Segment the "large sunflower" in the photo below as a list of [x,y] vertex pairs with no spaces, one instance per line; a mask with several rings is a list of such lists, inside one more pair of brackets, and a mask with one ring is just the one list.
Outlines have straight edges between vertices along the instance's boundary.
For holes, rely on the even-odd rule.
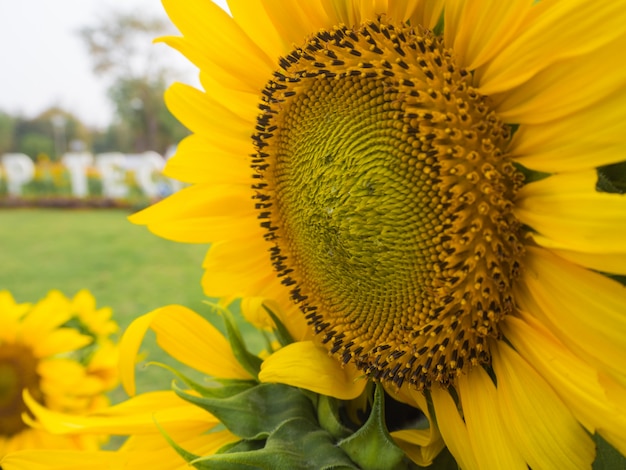
[[626,454],[626,363],[626,297],[624,287],[602,273],[626,274],[626,198],[597,190],[598,168],[625,160],[626,69],[616,61],[626,46],[626,9],[617,1],[354,1],[339,0],[228,2],[232,17],[207,0],[164,0],[166,10],[183,35],[163,39],[200,67],[203,92],[177,83],[165,95],[170,108],[192,131],[165,168],[168,175],[193,185],[132,219],[169,239],[213,244],[205,261],[204,287],[207,295],[260,298],[285,319],[300,315],[301,325],[292,332],[299,340],[313,335],[340,362],[353,363],[400,398],[417,406],[431,398],[440,432],[463,468],[587,468],[594,459],[594,432]]
[[81,291],[72,300],[57,291],[50,291],[46,297],[35,304],[16,303],[9,291],[0,291],[0,458],[6,454],[20,449],[94,449],[101,445],[104,434],[88,437],[74,435],[60,436],[51,434],[39,427],[29,415],[24,396],[45,408],[72,414],[81,414],[106,406],[108,402],[105,393],[117,385],[116,350],[109,335],[118,326],[107,317],[107,331],[92,332],[88,327],[78,328],[76,323],[83,321],[94,324],[100,324],[102,314],[110,315],[110,309],[96,310],[93,296],[87,291]]

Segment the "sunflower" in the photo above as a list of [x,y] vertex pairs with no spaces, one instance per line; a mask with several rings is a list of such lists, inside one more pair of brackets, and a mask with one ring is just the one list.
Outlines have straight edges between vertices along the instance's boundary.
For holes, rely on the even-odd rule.
[[[626,10],[620,2],[455,0],[390,2],[337,0],[228,2],[232,16],[208,1],[164,0],[166,10],[183,36],[162,39],[199,67],[203,91],[175,83],[164,96],[171,110],[192,132],[166,166],[167,175],[193,185],[130,219],[161,236],[184,242],[212,243],[204,264],[203,286],[208,296],[256,298],[292,326],[295,339],[313,341],[341,363],[353,364],[399,399],[420,408],[431,402],[439,429],[449,449],[463,468],[589,468],[595,456],[594,433],[626,454],[625,287],[608,275],[626,275],[626,199],[616,192],[615,169],[625,159],[626,68],[614,62],[626,45]],[[299,380],[316,382],[309,361],[300,361]]]
[[[87,438],[75,435],[57,436],[42,430],[29,414],[25,399],[29,399],[41,407],[73,414],[80,414],[106,406],[108,402],[105,393],[117,385],[116,360],[116,350],[107,333],[101,333],[94,342],[95,335],[80,331],[72,326],[76,313],[75,304],[82,299],[94,299],[88,291],[82,291],[70,300],[58,291],[50,291],[46,297],[33,305],[16,303],[9,291],[0,291],[0,457],[10,452],[23,449],[95,449],[102,443],[104,434]],[[94,300],[92,308],[81,308],[81,318],[87,321],[96,313]],[[109,330],[114,330],[117,326],[108,319]]]
[[[165,435],[190,451],[203,454],[211,454],[224,445],[234,441],[236,437],[226,430],[213,430],[220,421],[208,412],[180,398],[173,390],[158,390],[137,394],[135,379],[136,357],[143,338],[150,327],[157,335],[157,341],[171,356],[202,372],[232,378],[251,378],[233,357],[226,341],[217,330],[194,313],[180,306],[171,306],[155,310],[136,319],[126,330],[120,344],[120,360],[118,365],[124,387],[131,397],[121,403],[80,415],[44,408],[27,395],[26,403],[42,428],[54,436],[76,435],[86,437],[108,434],[129,437],[117,451],[106,451],[93,449],[80,451],[22,451],[9,454],[0,462],[5,470],[16,470],[36,468],[80,469],[85,468],[148,468],[168,470],[188,467],[186,463],[167,442]],[[197,353],[201,351],[220,358],[219,362],[199,359]]]

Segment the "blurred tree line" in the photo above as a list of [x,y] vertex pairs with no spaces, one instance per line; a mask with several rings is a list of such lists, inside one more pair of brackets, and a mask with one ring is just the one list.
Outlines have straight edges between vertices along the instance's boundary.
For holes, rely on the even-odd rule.
[[68,151],[89,151],[95,153],[118,151],[126,153],[140,153],[151,149],[165,156],[169,147],[179,142],[188,132],[168,111],[163,101],[163,93],[176,72],[156,55],[152,42],[154,38],[171,32],[169,23],[158,19],[147,18],[141,13],[112,12],[95,24],[79,30],[79,36],[91,55],[93,72],[108,85],[108,97],[115,111],[114,119],[106,129],[91,129],[69,112],[58,107],[52,107],[35,117],[13,116],[0,110],[0,153],[21,152],[33,158],[40,154],[46,154],[55,160]]

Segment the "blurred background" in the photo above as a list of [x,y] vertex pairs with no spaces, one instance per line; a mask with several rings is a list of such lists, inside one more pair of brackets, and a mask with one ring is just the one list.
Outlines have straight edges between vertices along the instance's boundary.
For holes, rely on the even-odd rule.
[[[208,246],[184,245],[161,239],[126,221],[129,214],[177,189],[174,185],[162,194],[147,194],[140,200],[136,197],[141,188],[132,176],[132,163],[124,169],[129,190],[111,204],[104,204],[100,167],[89,168],[89,194],[78,203],[63,157],[68,154],[97,155],[107,153],[123,155],[127,161],[150,152],[167,159],[187,132],[167,110],[163,102],[163,91],[175,80],[198,86],[197,70],[176,52],[161,44],[152,44],[153,38],[177,33],[157,0],[0,0],[0,184],[0,290],[8,289],[19,302],[35,302],[52,289],[58,289],[70,297],[83,287],[93,292],[99,307],[110,306],[122,329],[138,316],[166,304],[182,304],[204,314],[207,310],[200,285],[202,261]],[[24,155],[33,162],[33,173],[15,195],[8,188],[5,156],[12,154]],[[155,388],[163,371],[152,368],[139,377],[141,390]]]

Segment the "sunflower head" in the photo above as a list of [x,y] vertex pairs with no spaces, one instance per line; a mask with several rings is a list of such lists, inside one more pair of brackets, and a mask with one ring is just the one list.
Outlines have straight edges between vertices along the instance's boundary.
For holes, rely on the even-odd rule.
[[513,310],[512,287],[518,275],[524,250],[520,240],[520,224],[512,214],[513,201],[523,179],[505,153],[512,130],[499,119],[488,100],[472,86],[471,75],[456,65],[453,54],[433,32],[403,24],[395,25],[381,18],[353,27],[342,25],[315,34],[279,61],[280,67],[265,87],[254,140],[255,200],[276,272],[322,340],[344,362],[355,361],[369,376],[402,385],[405,379],[421,388],[434,382],[448,383],[470,365],[489,362],[486,339],[499,336],[498,322]]
[[[99,442],[99,438],[76,439],[54,436],[36,428],[24,399],[25,394],[40,404],[52,410],[74,413],[82,413],[106,403],[105,393],[117,383],[114,372],[115,364],[108,364],[96,350],[98,346],[103,346],[107,354],[115,361],[115,350],[108,335],[100,336],[94,341],[96,335],[84,334],[71,326],[75,320],[76,310],[72,305],[82,297],[92,295],[83,290],[73,299],[69,299],[57,291],[52,291],[42,300],[33,305],[16,303],[9,292],[3,290],[0,294],[0,455],[23,448],[74,448],[93,447]],[[89,318],[89,313],[83,309],[82,315]]]
[[1,344],[0,349],[0,418],[0,436],[12,437],[26,428],[21,416],[27,409],[22,399],[22,390],[28,390],[30,394],[40,400],[42,396],[40,385],[40,378],[36,369],[37,361],[31,349],[20,344]]

